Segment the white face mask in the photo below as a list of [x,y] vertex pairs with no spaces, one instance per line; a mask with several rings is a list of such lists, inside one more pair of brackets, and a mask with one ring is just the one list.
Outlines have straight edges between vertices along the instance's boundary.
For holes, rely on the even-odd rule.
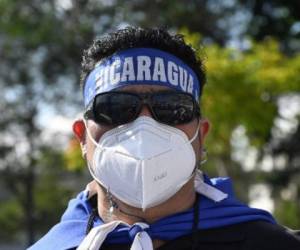
[[93,158],[92,166],[89,166],[90,171],[95,180],[111,192],[116,197],[127,204],[144,209],[152,207],[162,203],[173,196],[192,177],[196,162],[195,154],[191,143],[198,136],[199,125],[192,139],[190,141],[184,132],[176,128],[157,122],[151,118],[145,116],[141,116],[131,123],[119,126],[103,134],[98,143],[92,137],[87,128],[88,137],[92,140],[96,147]]

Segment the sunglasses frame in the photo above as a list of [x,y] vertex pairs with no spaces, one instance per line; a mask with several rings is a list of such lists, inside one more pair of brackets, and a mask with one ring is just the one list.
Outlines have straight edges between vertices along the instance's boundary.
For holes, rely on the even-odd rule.
[[170,125],[178,125],[176,124],[166,123],[157,118],[157,116],[154,110],[153,109],[151,100],[152,96],[154,96],[158,94],[177,94],[181,95],[188,96],[190,97],[192,101],[193,107],[192,119],[186,122],[177,124],[185,124],[192,121],[195,117],[201,117],[201,114],[199,104],[195,101],[194,96],[188,93],[176,91],[164,90],[166,91],[160,91],[143,93],[139,93],[123,91],[111,91],[97,94],[93,99],[93,101],[89,105],[83,116],[84,116],[85,120],[90,119],[101,125],[109,125],[104,122],[97,121],[94,110],[95,110],[95,101],[98,96],[108,94],[124,94],[131,95],[137,97],[142,102],[139,102],[139,106],[137,109],[136,115],[131,119],[124,123],[110,124],[111,125],[117,125],[125,124],[131,122],[137,118],[142,110],[143,106],[146,105],[149,109],[154,119],[159,122]]

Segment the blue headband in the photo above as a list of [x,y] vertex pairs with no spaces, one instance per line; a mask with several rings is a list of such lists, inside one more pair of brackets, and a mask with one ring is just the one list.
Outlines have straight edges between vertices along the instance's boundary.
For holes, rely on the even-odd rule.
[[173,55],[157,49],[149,48],[135,48],[124,50],[114,54],[110,57],[100,61],[91,72],[86,79],[84,90],[84,103],[86,108],[97,94],[113,90],[125,86],[142,84],[166,86],[180,91],[189,93],[193,95],[196,101],[198,102],[200,85],[197,77],[194,71],[180,59]]

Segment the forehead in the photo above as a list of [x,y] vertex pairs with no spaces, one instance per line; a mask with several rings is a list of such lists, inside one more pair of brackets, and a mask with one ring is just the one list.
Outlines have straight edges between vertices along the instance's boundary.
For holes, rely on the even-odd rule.
[[149,92],[153,93],[163,91],[174,91],[174,89],[165,86],[153,85],[141,84],[143,85],[138,84],[140,85],[129,85],[116,89],[115,91],[133,92],[134,93],[145,93]]

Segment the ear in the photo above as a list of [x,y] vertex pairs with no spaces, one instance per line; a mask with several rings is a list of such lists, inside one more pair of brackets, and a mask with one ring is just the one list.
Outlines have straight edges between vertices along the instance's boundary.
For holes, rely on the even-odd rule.
[[200,137],[199,135],[200,145],[203,145],[206,137],[209,131],[210,127],[210,121],[209,123],[208,119],[205,118],[200,120],[199,133]]
[[73,132],[75,136],[78,140],[80,143],[81,148],[83,156],[85,155],[86,151],[86,135],[85,137],[86,129],[85,124],[83,120],[82,119],[78,119],[74,121],[72,128],[73,128]]

